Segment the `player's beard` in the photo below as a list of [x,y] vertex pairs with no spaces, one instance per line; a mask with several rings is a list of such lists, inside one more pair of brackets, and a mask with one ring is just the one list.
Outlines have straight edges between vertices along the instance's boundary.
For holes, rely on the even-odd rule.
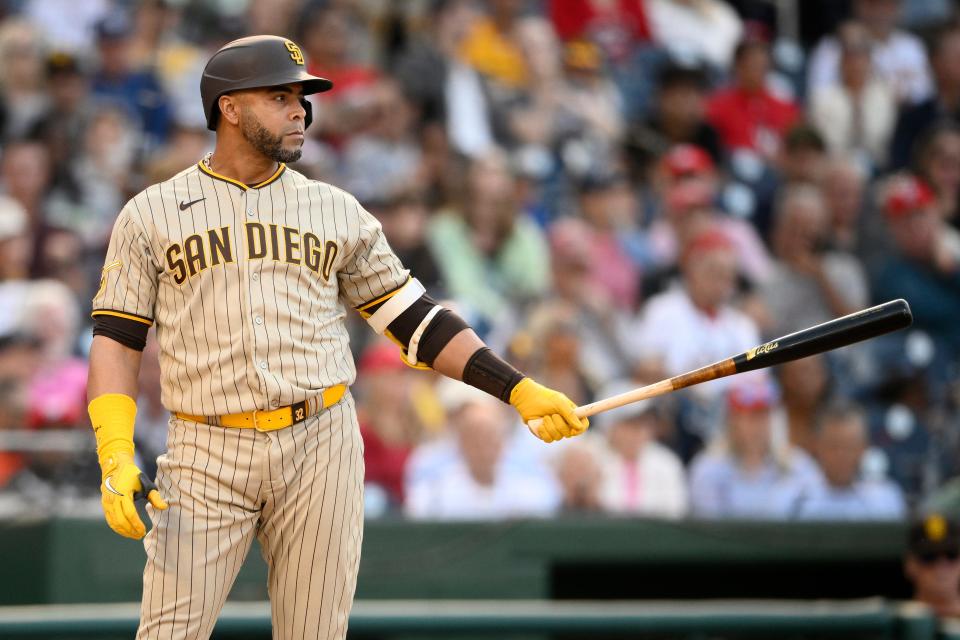
[[257,151],[277,162],[284,163],[296,162],[302,156],[302,148],[291,150],[283,148],[283,137],[275,135],[269,131],[249,108],[244,108],[240,127],[242,135]]

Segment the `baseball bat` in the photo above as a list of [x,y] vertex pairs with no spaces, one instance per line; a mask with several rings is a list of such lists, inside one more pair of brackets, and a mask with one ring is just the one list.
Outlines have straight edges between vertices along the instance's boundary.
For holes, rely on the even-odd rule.
[[[588,417],[598,413],[695,385],[736,374],[770,367],[853,344],[908,327],[912,322],[912,314],[908,303],[903,299],[897,299],[798,331],[765,343],[729,358],[649,385],[578,407],[575,413],[580,417]],[[533,419],[527,425],[534,431],[540,426],[541,419]]]

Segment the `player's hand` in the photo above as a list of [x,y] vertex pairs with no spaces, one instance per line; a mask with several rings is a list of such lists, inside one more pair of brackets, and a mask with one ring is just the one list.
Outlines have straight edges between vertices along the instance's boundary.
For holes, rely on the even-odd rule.
[[107,454],[102,461],[102,481],[101,488],[103,509],[107,523],[115,532],[129,538],[140,539],[145,535],[146,529],[136,510],[135,500],[145,494],[148,501],[157,509],[163,510],[168,507],[154,484],[134,463],[132,455],[125,452]]
[[[530,378],[524,378],[513,389],[510,396],[510,403],[518,412],[532,433],[545,442],[551,442],[583,433],[589,426],[588,418],[579,418],[575,413],[576,404],[565,395],[541,385]],[[535,429],[528,424],[534,419],[541,419],[542,423]]]

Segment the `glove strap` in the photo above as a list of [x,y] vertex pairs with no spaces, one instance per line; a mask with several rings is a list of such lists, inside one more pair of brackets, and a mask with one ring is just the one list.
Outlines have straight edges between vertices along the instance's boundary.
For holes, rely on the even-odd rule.
[[108,454],[126,453],[132,456],[134,451],[133,437],[135,420],[137,408],[134,399],[124,394],[111,393],[100,395],[88,404],[88,411],[94,430],[97,443],[97,451],[98,457],[102,462]]
[[513,389],[525,376],[508,363],[495,355],[489,347],[481,347],[468,359],[462,375],[463,382],[496,397],[504,402],[508,402]]

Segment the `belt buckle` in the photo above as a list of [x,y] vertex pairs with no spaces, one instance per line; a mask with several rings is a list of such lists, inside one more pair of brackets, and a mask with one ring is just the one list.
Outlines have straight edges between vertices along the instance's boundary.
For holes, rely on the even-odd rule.
[[252,411],[253,423],[253,427],[255,430],[259,430],[259,428],[257,420],[257,415],[258,411],[259,410],[255,409]]

